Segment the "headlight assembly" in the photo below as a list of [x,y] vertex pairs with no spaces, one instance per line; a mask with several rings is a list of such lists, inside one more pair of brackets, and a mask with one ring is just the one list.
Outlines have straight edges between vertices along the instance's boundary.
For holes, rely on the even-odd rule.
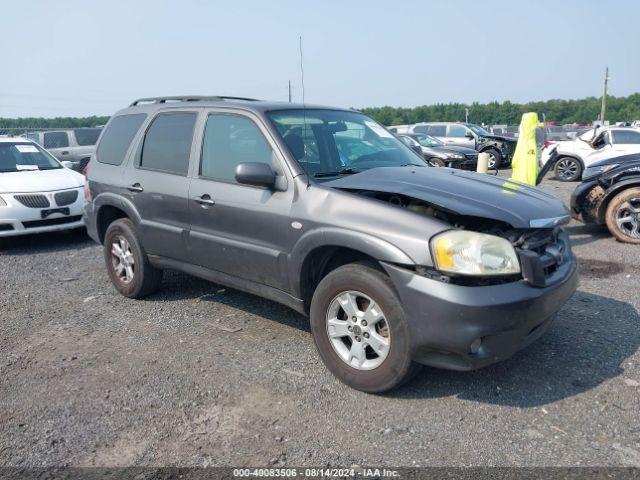
[[583,180],[588,179],[609,171],[617,167],[620,164],[609,164],[607,165],[587,167],[584,171],[582,177]]
[[508,275],[520,273],[520,266],[515,250],[509,241],[501,237],[464,230],[449,230],[433,237],[430,243],[431,251],[435,267],[442,272],[464,275],[483,276]]

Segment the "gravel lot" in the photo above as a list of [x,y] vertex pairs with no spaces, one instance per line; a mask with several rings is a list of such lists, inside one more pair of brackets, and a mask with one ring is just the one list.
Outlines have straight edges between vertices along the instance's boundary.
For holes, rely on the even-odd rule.
[[[0,241],[0,466],[162,466],[166,465],[195,466],[321,466],[528,465],[631,465],[640,466],[640,295],[640,248],[615,242],[604,230],[572,223],[569,228],[580,263],[581,278],[578,293],[563,307],[549,333],[513,359],[475,372],[459,373],[425,368],[414,383],[383,397],[352,391],[333,378],[318,359],[305,318],[278,304],[177,273],[167,273],[162,292],[141,302],[117,296],[104,271],[101,249],[80,232],[49,234]],[[573,186],[546,179],[544,186],[567,201]]]

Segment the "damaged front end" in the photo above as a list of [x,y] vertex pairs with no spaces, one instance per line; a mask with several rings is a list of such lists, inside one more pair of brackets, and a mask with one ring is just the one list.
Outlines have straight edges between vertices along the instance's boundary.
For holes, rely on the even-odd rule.
[[388,203],[397,207],[404,208],[417,214],[436,219],[450,225],[451,229],[468,231],[500,237],[508,241],[513,247],[518,257],[520,272],[516,274],[483,276],[457,275],[440,271],[434,266],[415,266],[416,273],[441,282],[464,286],[482,286],[503,284],[523,280],[534,287],[543,288],[554,283],[554,275],[562,264],[572,258],[570,243],[568,236],[561,227],[553,224],[567,222],[563,216],[559,222],[554,219],[543,219],[542,227],[516,228],[506,222],[493,219],[460,214],[428,202],[401,194],[364,190],[355,190],[351,193]]

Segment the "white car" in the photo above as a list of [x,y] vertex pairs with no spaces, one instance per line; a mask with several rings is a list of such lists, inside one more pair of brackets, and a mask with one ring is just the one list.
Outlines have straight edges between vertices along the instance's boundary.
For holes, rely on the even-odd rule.
[[44,149],[32,141],[19,137],[0,137],[0,237],[78,228],[83,226],[82,213],[84,202],[84,176],[63,165]]
[[556,178],[562,181],[574,181],[580,179],[585,168],[598,162],[623,155],[640,153],[640,129],[628,127],[606,127],[595,130],[595,138],[593,129],[588,130],[573,140],[553,142],[547,142],[541,152],[541,157],[540,161],[542,165],[546,164],[550,156],[551,146],[557,145],[558,160],[554,167]]

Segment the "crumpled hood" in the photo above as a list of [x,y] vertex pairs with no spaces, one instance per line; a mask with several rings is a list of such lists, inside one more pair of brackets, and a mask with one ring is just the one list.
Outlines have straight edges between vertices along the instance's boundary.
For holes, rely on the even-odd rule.
[[477,156],[478,152],[474,149],[464,147],[454,146],[449,146],[427,147],[423,146],[422,150],[424,154],[431,154],[436,156],[441,155],[447,153],[452,153],[456,154]]
[[84,176],[67,168],[59,168],[61,169],[11,172],[0,173],[0,194],[5,193],[18,193],[54,191],[82,187],[84,184]]
[[[438,207],[462,215],[489,218],[509,223],[516,228],[525,228],[558,225],[569,221],[569,212],[559,199],[535,187],[493,176],[445,168],[416,167],[383,167],[369,170],[324,183],[328,187],[349,190],[365,190],[399,194],[421,200]],[[563,218],[549,225],[544,220],[561,217]]]
[[481,138],[479,139],[484,139],[497,140],[508,143],[513,143],[513,144],[517,143],[517,139],[510,137],[503,136],[497,135],[483,135],[479,137]]

